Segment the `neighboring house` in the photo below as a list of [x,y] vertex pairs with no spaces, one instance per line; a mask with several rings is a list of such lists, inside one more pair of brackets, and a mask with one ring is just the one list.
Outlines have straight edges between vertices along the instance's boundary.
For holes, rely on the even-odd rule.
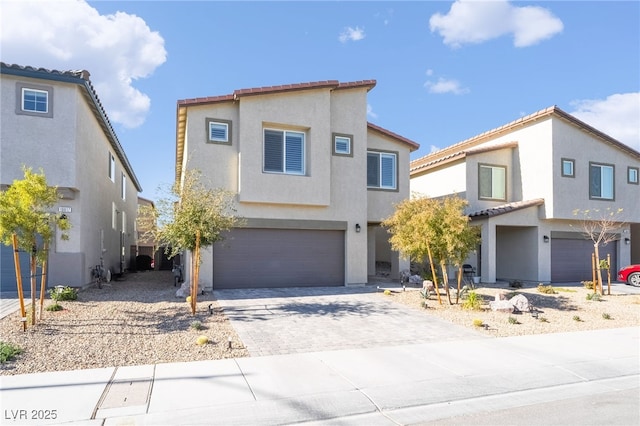
[[591,255],[594,245],[583,237],[580,218],[573,211],[589,209],[594,217],[608,209],[615,212],[622,207],[624,224],[616,241],[600,248],[600,257],[605,260],[608,253],[612,260],[612,280],[616,279],[616,269],[631,262],[632,247],[640,246],[640,188],[639,183],[640,153],[592,127],[554,106],[525,117],[411,162],[411,191],[435,198],[455,194],[469,200],[468,212],[473,224],[481,227],[482,237],[481,247],[469,260],[486,283],[501,280],[521,280],[537,282],[565,282],[591,279]]
[[[58,236],[50,247],[48,270],[48,285],[84,286],[93,281],[89,270],[99,263],[102,255],[105,267],[116,275],[128,268],[130,246],[135,243],[134,229],[137,212],[137,195],[141,187],[122,148],[92,85],[87,71],[57,71],[1,63],[1,80],[0,181],[3,189],[17,179],[23,179],[23,164],[37,172],[42,169],[49,185],[58,187],[58,191],[62,197],[54,208],[58,213],[67,215],[71,224],[68,241],[64,241]],[[1,245],[0,267],[1,275],[1,291],[15,292],[16,288],[12,248]]]
[[[148,256],[155,260],[156,268],[159,263],[156,257],[157,248],[155,239],[149,234],[150,229],[144,225],[140,225],[137,220],[135,223],[135,241],[132,242],[136,245],[131,245],[130,256],[131,256],[130,263],[132,265],[136,265],[136,256]],[[148,208],[155,209],[155,205],[153,201],[138,196],[138,207],[139,209],[143,207]]]
[[373,80],[343,83],[327,81],[238,90],[228,95],[177,101],[177,137],[176,180],[180,182],[186,169],[200,169],[205,183],[237,193],[237,215],[244,219],[243,226],[232,230],[224,242],[217,243],[203,255],[199,284],[206,289],[246,287],[333,286],[364,284],[376,273],[376,263],[391,264],[390,278],[398,278],[400,270],[408,268],[408,262],[390,249],[387,232],[380,227],[380,222],[393,213],[395,204],[409,196],[409,155],[419,144],[367,122],[367,94],[377,83]]

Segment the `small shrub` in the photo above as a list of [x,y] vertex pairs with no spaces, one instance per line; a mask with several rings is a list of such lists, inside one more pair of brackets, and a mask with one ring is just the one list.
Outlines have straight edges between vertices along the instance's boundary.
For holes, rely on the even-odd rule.
[[538,292],[546,294],[555,294],[557,293],[554,288],[550,285],[547,285],[539,284],[537,288]]
[[204,345],[208,343],[209,341],[209,340],[207,336],[202,335],[198,337],[196,341],[196,344],[200,345]]
[[186,302],[189,304],[191,304],[191,300],[192,300],[191,296],[187,296],[186,298]]
[[589,293],[586,295],[586,299],[592,301],[601,301],[601,296],[599,293],[595,292],[593,293]]
[[426,309],[427,308],[427,304],[426,300],[422,300],[421,302],[421,306]]
[[586,289],[594,289],[594,281],[583,281],[581,282]]
[[513,288],[522,288],[522,282],[517,280],[512,280],[514,281],[510,281],[509,285]]
[[582,320],[578,315],[574,315],[576,316],[573,316],[573,320],[577,322],[582,322]]
[[1,341],[0,342],[0,364],[3,364],[14,359],[18,355],[22,352],[21,348],[13,344]]
[[578,291],[574,289],[566,288],[559,287],[554,289],[558,292],[562,292],[575,293]]
[[480,310],[482,305],[482,297],[474,291],[470,291],[467,295],[462,305],[462,309],[475,310]]
[[391,291],[387,289],[385,290],[384,291],[384,295],[390,295],[391,293]]
[[197,320],[190,323],[190,328],[191,328],[195,330],[202,330],[204,327],[201,322]]
[[56,302],[46,307],[46,310],[51,312],[60,311],[64,309],[61,305]]
[[51,299],[57,302],[60,301],[70,301],[77,300],[77,289],[67,286],[56,286],[51,288],[49,292]]
[[602,318],[606,320],[610,320],[612,319],[611,315],[607,313],[603,313],[602,316]]
[[473,325],[476,327],[482,327],[483,325],[483,321],[480,319],[474,319],[473,321]]
[[547,318],[545,317],[539,317],[538,319],[540,322],[547,323],[549,322]]
[[509,324],[520,324],[518,320],[516,320],[518,319],[512,316],[509,316],[508,320]]

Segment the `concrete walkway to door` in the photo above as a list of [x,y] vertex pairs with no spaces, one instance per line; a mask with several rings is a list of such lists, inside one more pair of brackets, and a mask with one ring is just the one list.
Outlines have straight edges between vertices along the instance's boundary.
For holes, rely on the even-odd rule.
[[455,325],[385,298],[374,286],[360,287],[324,287],[216,290],[214,295],[252,356],[278,355],[332,350],[368,348],[427,343],[446,340],[481,339],[486,337],[472,330]]

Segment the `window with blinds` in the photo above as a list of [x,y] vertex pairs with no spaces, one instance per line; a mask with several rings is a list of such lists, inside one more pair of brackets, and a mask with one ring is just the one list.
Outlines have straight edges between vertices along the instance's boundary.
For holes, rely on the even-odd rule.
[[264,129],[264,148],[263,171],[275,173],[294,174],[301,175],[305,173],[305,134],[301,132],[271,129]]

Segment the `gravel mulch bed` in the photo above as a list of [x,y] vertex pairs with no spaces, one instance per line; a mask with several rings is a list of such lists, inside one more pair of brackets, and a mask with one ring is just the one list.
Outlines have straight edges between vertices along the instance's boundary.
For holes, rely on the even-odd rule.
[[[12,375],[42,372],[202,360],[245,357],[249,354],[211,294],[198,295],[196,315],[192,315],[190,307],[183,298],[177,298],[171,271],[152,271],[127,274],[123,281],[113,281],[102,288],[90,288],[79,291],[77,300],[59,302],[65,309],[57,312],[45,311],[43,320],[23,331],[19,311],[0,320],[0,340],[19,346],[23,352],[13,361],[0,365],[0,375]],[[209,344],[197,345],[195,340],[202,335],[209,337]],[[198,331],[191,326],[194,321],[199,321],[204,328]],[[46,296],[45,307],[54,302]],[[232,349],[228,348],[228,338],[232,338]],[[209,304],[214,312],[209,314]]]
[[[598,301],[587,299],[587,295],[593,294],[593,290],[575,286],[569,287],[553,286],[556,294],[545,294],[538,291],[537,286],[533,286],[517,289],[506,287],[479,287],[474,290],[482,299],[481,309],[477,310],[463,309],[463,299],[455,305],[455,293],[452,294],[453,305],[449,305],[447,297],[441,288],[441,295],[442,304],[439,304],[435,294],[431,294],[426,303],[426,309],[422,305],[423,299],[419,291],[410,288],[405,292],[394,292],[386,296],[381,293],[381,297],[390,297],[396,302],[424,311],[426,315],[433,315],[459,325],[475,329],[490,336],[501,337],[538,334],[640,326],[640,296],[614,293],[608,296],[605,283],[605,295]],[[515,314],[502,312],[495,312],[490,309],[489,304],[499,292],[507,293],[509,298],[516,294],[522,294],[535,307],[537,318],[528,312]],[[474,320],[479,320],[483,326],[474,326]]]

